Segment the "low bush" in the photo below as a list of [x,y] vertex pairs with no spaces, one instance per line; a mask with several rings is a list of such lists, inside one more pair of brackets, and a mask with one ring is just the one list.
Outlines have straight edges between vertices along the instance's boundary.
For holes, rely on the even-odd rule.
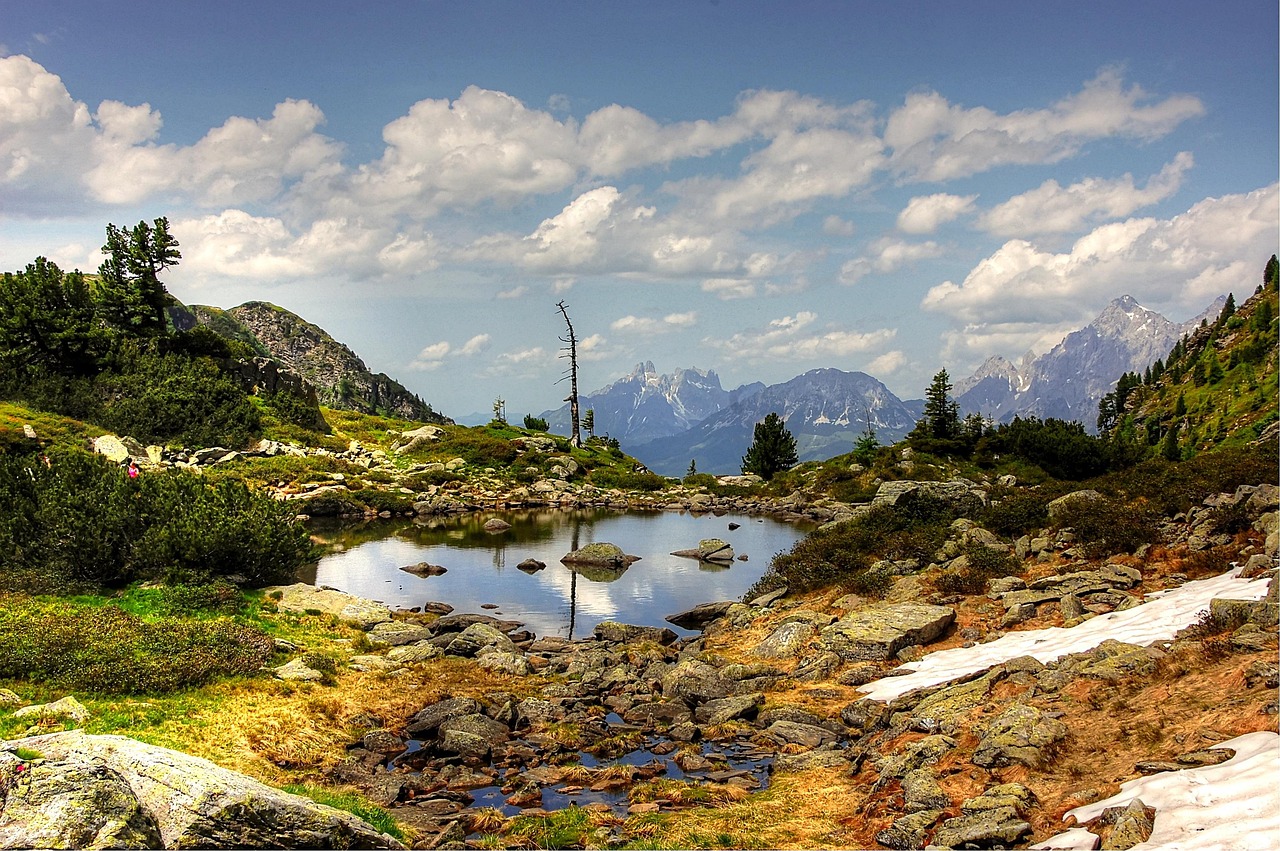
[[1037,491],[1019,490],[991,503],[978,517],[978,521],[984,528],[1001,535],[1012,538],[1043,528],[1048,522],[1047,504],[1051,500],[1048,495]]
[[1076,500],[1066,505],[1057,522],[1059,528],[1070,528],[1074,530],[1079,546],[1087,557],[1096,558],[1125,553],[1132,553],[1144,544],[1156,543],[1160,540],[1156,512],[1144,503],[1128,503],[1111,499]]
[[401,514],[411,511],[413,506],[413,499],[408,495],[395,492],[366,488],[352,493],[350,498],[376,512],[389,511],[395,514]]
[[339,491],[326,491],[296,503],[301,512],[314,517],[327,517],[356,516],[364,514],[364,506],[355,500],[349,492]]
[[933,583],[938,591],[947,594],[960,594],[973,595],[985,593],[988,581],[994,578],[1021,574],[1021,567],[1015,558],[1005,553],[980,545],[972,545],[964,548],[965,564],[958,568],[948,568],[934,578]]
[[221,576],[239,575],[255,586],[287,581],[314,553],[306,531],[293,521],[294,509],[231,480],[209,484],[198,476],[181,471],[149,471],[132,480],[106,459],[79,451],[51,452],[48,465],[33,456],[0,455],[0,496],[7,508],[0,517],[0,588],[59,591],[119,587],[141,580],[159,580],[171,583],[203,584]]
[[602,488],[613,488],[632,491],[657,491],[663,489],[668,481],[663,477],[650,472],[633,472],[620,470],[610,467],[602,467],[594,470],[590,473],[590,480],[593,485]]
[[94,607],[71,604],[64,600],[47,600],[7,594],[0,609],[0,677],[44,681],[51,688],[91,694],[141,694],[169,692],[202,684],[219,677],[252,674],[271,658],[274,641],[260,630],[222,618],[201,621],[167,616],[149,621],[111,605]]

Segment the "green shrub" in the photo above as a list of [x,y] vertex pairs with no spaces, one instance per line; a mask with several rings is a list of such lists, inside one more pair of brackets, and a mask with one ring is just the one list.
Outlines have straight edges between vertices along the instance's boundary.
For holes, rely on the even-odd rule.
[[411,511],[413,506],[413,500],[410,496],[396,492],[385,491],[376,489],[362,489],[351,494],[352,499],[376,512],[389,511],[395,514],[401,514]]
[[602,467],[591,471],[590,480],[593,485],[602,488],[613,488],[630,491],[657,491],[663,489],[667,484],[667,480],[663,477],[650,472],[633,472],[620,470],[610,467]]
[[967,564],[960,568],[948,568],[934,578],[934,585],[938,591],[949,594],[963,594],[972,595],[985,593],[988,581],[994,578],[1021,574],[1021,567],[1013,557],[1005,553],[980,545],[970,545],[964,549]]
[[309,516],[318,517],[328,517],[362,515],[364,511],[364,506],[354,500],[349,492],[335,491],[327,491],[298,502],[298,509]]
[[273,655],[273,639],[259,630],[225,619],[197,620],[169,617],[148,621],[110,605],[96,608],[9,594],[0,607],[0,677],[39,680],[56,689],[95,694],[140,694],[169,692],[206,683],[217,677],[252,674]]
[[1066,506],[1057,521],[1059,528],[1070,528],[1074,530],[1079,546],[1088,558],[1097,558],[1124,553],[1132,553],[1144,544],[1155,543],[1160,539],[1156,513],[1144,504],[1132,504],[1110,499],[1074,500]]
[[1049,495],[1036,491],[1020,490],[991,503],[979,516],[978,520],[983,527],[1003,536],[1014,538],[1044,527],[1048,521],[1047,504],[1050,500]]
[[48,466],[28,456],[0,456],[0,495],[9,499],[4,521],[0,521],[0,545],[12,543],[0,549],[0,583],[4,587],[59,591],[123,586],[140,579],[200,584],[221,576],[241,575],[251,584],[264,585],[288,580],[314,553],[306,531],[293,522],[294,510],[233,480],[209,484],[198,476],[182,471],[149,471],[129,480],[116,465],[82,451],[51,452]]
[[[435,453],[451,453],[462,458],[470,464],[482,467],[492,466],[499,467],[511,464],[518,455],[518,451],[512,440],[504,436],[498,436],[483,428],[453,430],[435,446]],[[523,436],[516,432],[515,436]]]

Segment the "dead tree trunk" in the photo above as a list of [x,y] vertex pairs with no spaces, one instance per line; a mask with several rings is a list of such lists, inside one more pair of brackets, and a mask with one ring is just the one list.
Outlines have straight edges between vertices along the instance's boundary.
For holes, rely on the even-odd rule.
[[571,383],[570,395],[564,400],[570,403],[571,427],[571,434],[570,441],[572,446],[581,446],[579,407],[578,386],[578,370],[576,356],[576,336],[571,322],[567,313],[567,306],[564,301],[560,301],[557,305],[566,323],[568,331],[567,336],[558,338],[568,346],[562,348],[560,357],[567,357],[571,363],[567,375],[559,379],[562,381],[569,377]]

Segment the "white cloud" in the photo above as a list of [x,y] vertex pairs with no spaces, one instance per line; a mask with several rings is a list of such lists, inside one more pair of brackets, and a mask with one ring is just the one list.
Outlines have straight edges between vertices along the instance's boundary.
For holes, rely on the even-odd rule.
[[823,232],[828,235],[834,236],[849,237],[854,235],[856,229],[854,223],[835,215],[828,215],[823,222]]
[[939,256],[943,249],[935,242],[912,243],[883,236],[870,245],[866,254],[842,264],[839,275],[840,282],[847,284],[854,284],[872,273],[886,274],[918,261]]
[[1126,174],[1115,180],[1088,179],[1064,188],[1055,180],[1048,180],[1038,188],[1014,197],[981,215],[978,220],[979,227],[1000,236],[1007,236],[1072,232],[1103,220],[1126,216],[1143,207],[1159,202],[1173,195],[1181,185],[1184,176],[1195,163],[1190,152],[1182,152],[1150,179],[1144,189],[1136,188],[1132,175]]
[[529,293],[529,288],[524,285],[518,285],[514,287],[506,290],[500,291],[496,294],[496,298],[500,300],[508,300],[521,298]]
[[687,312],[670,314],[660,319],[628,315],[615,320],[610,327],[615,332],[651,335],[661,334],[694,326],[697,320],[697,312]]
[[961,196],[943,193],[926,196],[913,197],[897,218],[897,228],[905,233],[918,234],[933,233],[939,226],[969,213],[973,210],[976,195]]
[[729,300],[754,297],[756,293],[756,286],[754,282],[741,278],[710,278],[703,281],[701,285],[702,291],[712,294],[723,300]]
[[794,314],[771,320],[764,329],[753,329],[737,333],[728,339],[708,338],[703,341],[708,346],[723,349],[732,357],[753,361],[766,359],[799,361],[810,359],[845,357],[877,348],[892,340],[896,332],[891,329],[881,329],[869,332],[853,332],[832,324],[822,329],[812,329],[818,318],[817,314],[811,311],[801,311]]
[[444,358],[450,354],[452,347],[447,341],[442,341],[424,347],[407,367],[412,370],[423,371],[429,371],[437,369],[443,364]]
[[1011,240],[973,268],[959,285],[949,280],[928,290],[921,308],[946,314],[965,328],[965,334],[979,343],[988,334],[1005,334],[1013,327],[1024,341],[1038,330],[1043,334],[1054,327],[1079,327],[1114,297],[1127,293],[1155,309],[1187,317],[1226,291],[1251,292],[1259,269],[1274,251],[1275,235],[1280,226],[1280,188],[1275,184],[1250,193],[1205,199],[1178,216],[1164,220],[1145,218],[1103,225],[1076,241],[1069,252],[1055,254],[1040,249],[1027,240]]
[[979,173],[1001,165],[1054,163],[1076,154],[1087,141],[1117,137],[1149,141],[1166,135],[1178,125],[1205,112],[1200,99],[1190,95],[1174,95],[1155,102],[1136,84],[1125,89],[1117,71],[1106,69],[1080,90],[1046,109],[1016,111],[1002,115],[984,107],[969,108],[953,105],[936,92],[913,93],[889,116],[883,140],[892,149],[892,169],[906,180],[943,181]]
[[891,350],[880,355],[872,360],[867,366],[866,371],[876,377],[893,374],[907,362],[906,354],[899,350]]
[[471,356],[482,352],[488,349],[491,339],[490,334],[479,334],[472,337],[459,349],[458,354],[462,356]]

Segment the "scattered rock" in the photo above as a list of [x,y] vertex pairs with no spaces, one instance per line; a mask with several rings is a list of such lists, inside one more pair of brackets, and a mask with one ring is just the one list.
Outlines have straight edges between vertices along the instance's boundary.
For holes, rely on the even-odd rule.
[[366,630],[372,629],[375,625],[392,619],[391,611],[387,606],[367,599],[354,596],[333,589],[321,588],[303,583],[287,586],[278,586],[264,589],[270,599],[278,592],[281,596],[277,601],[277,606],[280,610],[301,613],[316,611],[337,616],[341,620]]
[[1041,766],[1046,759],[1045,750],[1068,735],[1069,731],[1065,724],[1034,707],[1019,703],[1015,703],[988,724],[972,758],[974,764],[986,767],[996,767],[1018,763],[1034,768]]
[[581,565],[606,567],[618,569],[627,567],[640,559],[636,556],[626,554],[614,544],[606,542],[598,542],[586,545],[565,555],[560,562],[569,565]]
[[69,695],[51,703],[32,705],[20,708],[13,713],[14,718],[22,719],[49,720],[64,720],[76,724],[84,724],[91,717],[88,709],[73,696]]
[[818,634],[815,628],[807,623],[797,621],[780,626],[750,651],[753,655],[765,658],[791,658],[800,656],[808,650],[810,641]]
[[665,620],[681,628],[697,631],[704,629],[707,624],[725,615],[731,605],[735,605],[734,601],[719,601],[704,603],[682,612],[666,617]]
[[517,566],[517,569],[529,574],[537,572],[546,568],[545,562],[530,558],[521,561]]
[[504,532],[512,528],[511,524],[499,518],[492,518],[484,523],[483,528],[485,532],[492,534],[496,534]]
[[846,661],[878,661],[892,658],[904,647],[914,644],[926,644],[940,637],[955,618],[955,609],[918,603],[881,604],[849,614],[821,631],[822,643]]

